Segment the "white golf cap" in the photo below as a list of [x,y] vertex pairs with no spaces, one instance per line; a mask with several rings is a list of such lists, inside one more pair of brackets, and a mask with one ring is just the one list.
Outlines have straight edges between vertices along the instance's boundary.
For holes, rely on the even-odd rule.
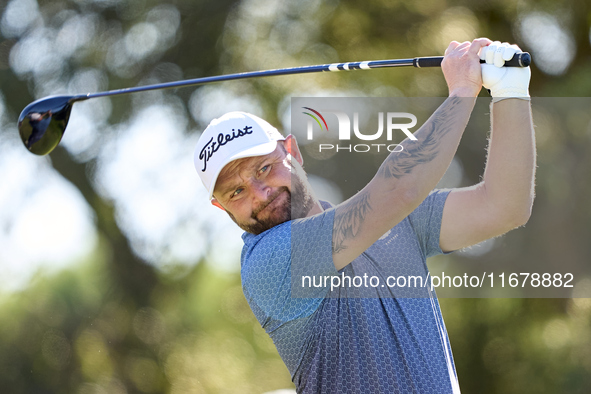
[[233,161],[241,158],[266,155],[274,151],[277,145],[277,141],[285,139],[278,130],[264,120],[254,115],[243,112],[229,112],[218,118],[213,120],[204,131],[198,141],[194,154],[194,165],[211,199],[217,179],[224,166]]

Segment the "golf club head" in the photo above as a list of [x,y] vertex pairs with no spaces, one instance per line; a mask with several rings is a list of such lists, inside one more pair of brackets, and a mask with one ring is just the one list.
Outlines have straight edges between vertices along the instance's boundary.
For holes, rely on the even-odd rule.
[[21,113],[18,122],[18,128],[20,136],[26,148],[31,152],[38,155],[45,155],[51,152],[58,145],[62,138],[69,120],[73,103],[77,97],[73,96],[52,96],[35,101],[28,105]]

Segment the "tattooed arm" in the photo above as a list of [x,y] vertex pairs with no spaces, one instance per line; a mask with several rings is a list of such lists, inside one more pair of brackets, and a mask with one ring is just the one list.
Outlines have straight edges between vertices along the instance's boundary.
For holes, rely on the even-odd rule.
[[450,92],[450,96],[415,134],[416,141],[407,139],[401,143],[404,149],[400,152],[391,153],[382,164],[377,173],[367,186],[354,196],[337,207],[335,214],[333,233],[333,260],[337,269],[341,269],[352,261],[388,230],[408,216],[428,195],[444,174],[456,151],[474,105],[476,97],[482,85],[478,51],[491,42],[487,39],[478,39],[470,43],[462,43],[452,42],[447,50],[442,67]]
[[352,261],[388,230],[408,216],[428,195],[444,174],[454,155],[474,105],[474,98],[449,97],[423,126],[414,135],[418,139],[414,141],[408,139],[402,142],[404,149],[398,153],[391,153],[382,164],[372,181],[362,191],[336,208],[333,232],[333,260],[338,270]]

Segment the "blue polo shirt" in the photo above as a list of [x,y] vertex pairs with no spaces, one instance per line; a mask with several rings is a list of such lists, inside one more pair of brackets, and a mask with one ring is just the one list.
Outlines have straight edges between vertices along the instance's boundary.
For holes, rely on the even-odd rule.
[[[378,240],[360,256],[340,271],[335,269],[332,259],[332,235],[335,209],[327,209],[321,214],[284,223],[256,236],[245,232],[241,272],[243,291],[252,310],[261,325],[271,337],[288,369],[299,393],[460,393],[450,345],[436,295],[429,286],[426,258],[441,253],[439,238],[443,207],[449,191],[438,190],[431,193],[417,209]],[[407,278],[414,278],[414,287],[407,283]],[[391,279],[403,276],[404,281]]]

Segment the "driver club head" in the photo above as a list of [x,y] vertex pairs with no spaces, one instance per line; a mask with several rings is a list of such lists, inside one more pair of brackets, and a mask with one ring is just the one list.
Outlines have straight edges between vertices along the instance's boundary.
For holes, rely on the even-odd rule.
[[62,138],[69,120],[73,103],[79,99],[75,96],[52,96],[35,101],[28,105],[21,113],[18,122],[18,128],[20,136],[26,148],[31,152],[38,155],[45,155],[51,152],[58,145]]

